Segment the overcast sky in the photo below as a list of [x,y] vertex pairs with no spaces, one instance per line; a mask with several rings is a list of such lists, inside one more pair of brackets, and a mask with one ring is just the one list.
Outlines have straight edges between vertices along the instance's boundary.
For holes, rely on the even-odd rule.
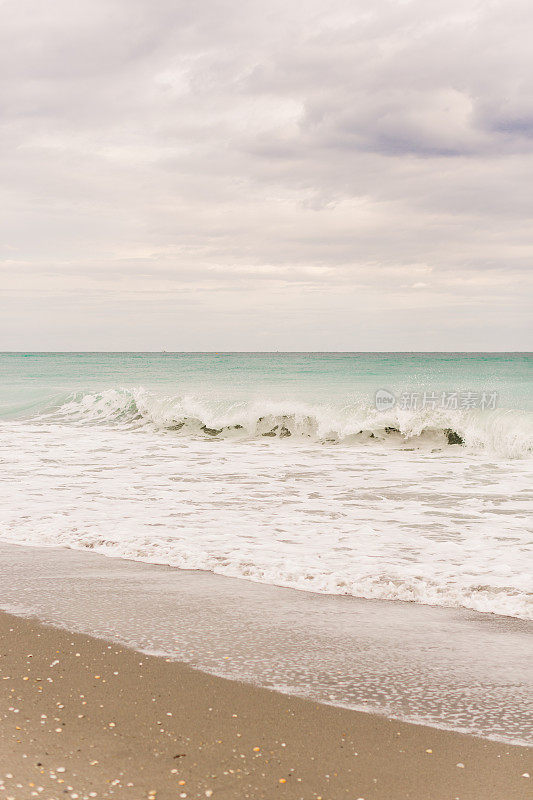
[[242,0],[0,0],[0,261],[2,270],[0,350],[47,350],[524,350],[531,349],[533,223],[533,8],[529,0]]

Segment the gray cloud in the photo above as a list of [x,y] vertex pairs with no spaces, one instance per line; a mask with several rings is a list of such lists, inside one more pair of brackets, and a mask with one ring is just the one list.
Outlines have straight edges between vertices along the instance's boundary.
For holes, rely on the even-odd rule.
[[445,5],[429,0],[271,2],[207,0],[195,4],[170,0],[6,0],[0,3],[0,142],[1,194],[0,255],[7,310],[0,321],[0,349],[140,348],[259,349],[420,349],[524,349],[531,346],[529,317],[533,157],[533,57],[530,45],[533,10],[523,0],[451,0]]

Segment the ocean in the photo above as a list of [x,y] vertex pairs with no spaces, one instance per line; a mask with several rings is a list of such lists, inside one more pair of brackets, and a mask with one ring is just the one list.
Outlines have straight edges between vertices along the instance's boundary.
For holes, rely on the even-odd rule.
[[103,555],[208,572],[310,592],[467,609],[531,620],[530,560],[533,460],[533,359],[530,353],[487,353],[5,353],[0,355],[0,540],[10,544],[89,550]]

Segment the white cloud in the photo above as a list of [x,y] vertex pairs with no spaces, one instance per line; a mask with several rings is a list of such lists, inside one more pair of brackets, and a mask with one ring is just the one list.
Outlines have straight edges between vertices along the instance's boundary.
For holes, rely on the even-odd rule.
[[0,144],[1,192],[0,249],[6,309],[0,320],[0,349],[140,348],[197,349],[420,349],[526,349],[529,341],[533,143],[533,53],[529,42],[533,11],[523,0],[451,0],[446,5],[429,0],[308,0],[304,3],[208,0],[194,4],[172,0],[6,0],[0,3]]

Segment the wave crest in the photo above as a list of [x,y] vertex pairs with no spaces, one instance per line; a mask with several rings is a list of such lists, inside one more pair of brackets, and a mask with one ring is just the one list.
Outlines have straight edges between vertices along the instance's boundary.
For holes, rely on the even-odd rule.
[[527,412],[512,410],[462,410],[427,409],[415,411],[396,408],[383,412],[358,399],[342,404],[314,405],[292,400],[232,400],[207,397],[164,395],[140,388],[128,389],[119,388],[99,392],[77,393],[39,418],[64,423],[117,425],[129,428],[148,428],[170,432],[176,435],[214,438],[275,440],[292,438],[327,444],[379,444],[398,448],[429,449],[461,446],[474,450],[485,450],[507,458],[523,457],[533,452],[533,418]]

